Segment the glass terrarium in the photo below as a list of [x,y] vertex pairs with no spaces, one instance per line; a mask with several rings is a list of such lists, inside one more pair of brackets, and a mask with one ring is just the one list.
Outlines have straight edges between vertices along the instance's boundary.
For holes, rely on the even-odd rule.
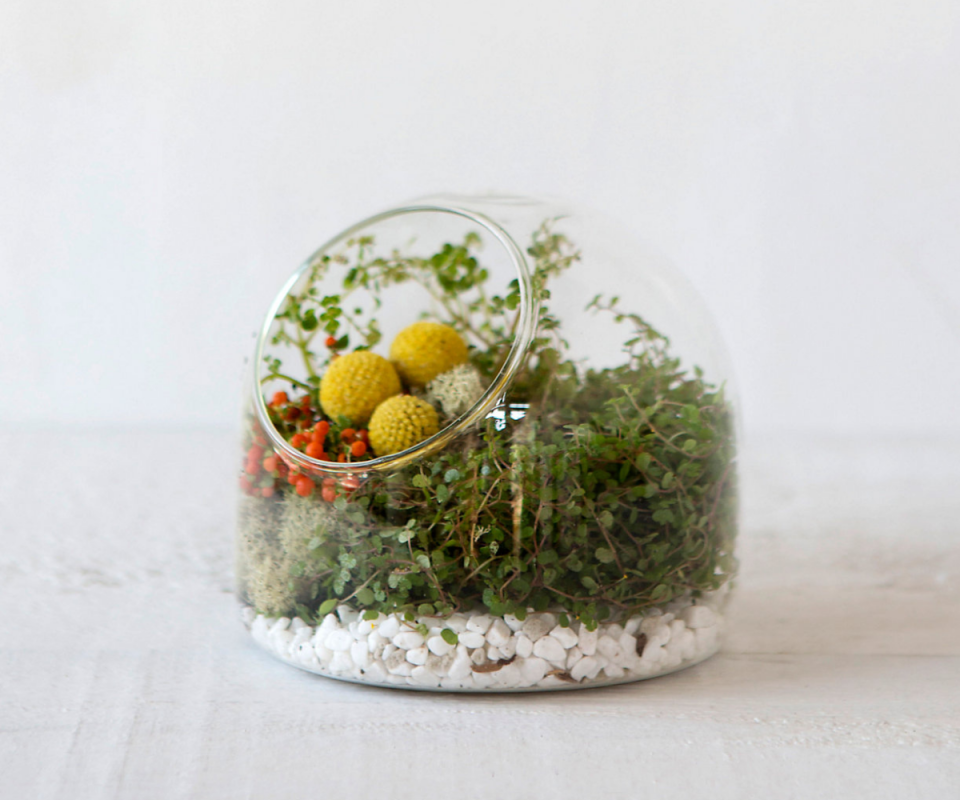
[[681,276],[646,244],[603,218],[556,203],[519,197],[429,197],[366,219],[327,242],[294,272],[271,306],[258,339],[246,405],[238,485],[237,576],[245,621],[258,645],[290,664],[325,676],[385,686],[454,691],[522,691],[600,686],[658,676],[698,663],[720,647],[725,602],[737,567],[733,552],[737,523],[734,404],[723,348],[706,312]]

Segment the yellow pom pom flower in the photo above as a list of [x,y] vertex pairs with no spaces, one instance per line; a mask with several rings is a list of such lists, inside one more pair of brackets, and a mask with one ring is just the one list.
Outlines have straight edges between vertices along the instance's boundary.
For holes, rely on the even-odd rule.
[[402,379],[411,387],[423,387],[437,376],[469,360],[467,344],[457,332],[449,326],[433,322],[421,321],[412,324],[402,330],[397,336],[391,346],[390,357]]
[[378,406],[371,417],[368,429],[370,444],[377,456],[385,456],[403,451],[423,441],[437,433],[439,429],[439,422],[436,410],[428,403],[418,398],[408,395],[399,395],[387,399]]
[[393,365],[384,358],[369,351],[356,351],[333,359],[322,379],[320,390],[320,403],[325,414],[335,420],[342,414],[354,424],[364,424],[375,410],[385,399],[400,393],[402,389],[398,375]]

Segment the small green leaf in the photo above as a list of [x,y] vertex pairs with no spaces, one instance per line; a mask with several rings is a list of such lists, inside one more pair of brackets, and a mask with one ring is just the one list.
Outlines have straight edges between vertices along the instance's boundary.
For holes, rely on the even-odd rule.
[[602,563],[610,563],[615,560],[615,556],[612,550],[605,547],[600,547],[595,550],[595,558]]
[[320,605],[317,612],[319,617],[323,617],[330,613],[335,609],[339,602],[337,598],[329,598]]
[[357,592],[356,599],[359,604],[363,606],[368,606],[374,602],[374,594],[372,590],[368,588],[363,588]]
[[459,640],[456,632],[448,628],[446,628],[441,631],[441,636],[446,643],[453,646],[457,645]]

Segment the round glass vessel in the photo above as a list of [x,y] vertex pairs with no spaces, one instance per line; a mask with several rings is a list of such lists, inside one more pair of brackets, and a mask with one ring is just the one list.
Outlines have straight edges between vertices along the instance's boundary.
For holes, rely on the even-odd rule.
[[733,550],[737,527],[734,400],[721,341],[697,297],[667,261],[616,224],[558,203],[521,197],[430,197],[367,219],[328,241],[294,273],[273,302],[258,338],[246,406],[238,480],[237,577],[244,618],[257,644],[293,666],[330,677],[384,686],[451,691],[526,691],[600,686],[653,677],[694,665],[719,649],[724,608],[736,567]]

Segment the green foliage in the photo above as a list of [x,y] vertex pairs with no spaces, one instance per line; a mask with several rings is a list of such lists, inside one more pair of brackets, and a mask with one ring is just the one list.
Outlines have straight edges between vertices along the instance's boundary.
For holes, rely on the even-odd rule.
[[[504,401],[505,414],[487,420],[446,449],[394,474],[374,476],[328,508],[336,521],[301,532],[310,546],[301,549],[291,574],[303,589],[297,598],[320,616],[344,601],[374,612],[398,611],[408,615],[443,615],[481,605],[498,615],[561,606],[591,627],[614,613],[632,613],[686,594],[719,588],[736,570],[732,547],[736,529],[734,445],[730,411],[722,390],[705,383],[698,370],[688,374],[669,352],[669,341],[636,314],[620,311],[617,298],[594,297],[587,309],[625,327],[624,364],[612,369],[582,371],[566,358],[561,322],[549,312],[550,282],[580,259],[577,250],[547,222],[535,233],[530,249],[537,332]],[[376,297],[389,285],[416,280],[439,302],[444,318],[474,344],[470,358],[485,375],[493,375],[508,355],[518,324],[519,287],[515,281],[500,295],[486,289],[487,274],[473,254],[479,240],[472,235],[459,245],[446,245],[430,258],[374,257],[370,238],[357,239],[355,259],[341,259],[347,271],[341,296],[311,296],[312,283],[285,306],[277,339],[298,349],[314,376],[320,369],[310,350],[314,330],[336,337],[346,325],[370,347],[379,338],[375,319],[364,322],[344,310],[347,296],[362,288]],[[325,258],[315,266],[319,278],[333,261]],[[271,377],[281,377],[279,362],[270,362]],[[284,487],[283,502],[292,502],[292,490]],[[444,630],[444,639],[453,644],[457,635]]]

